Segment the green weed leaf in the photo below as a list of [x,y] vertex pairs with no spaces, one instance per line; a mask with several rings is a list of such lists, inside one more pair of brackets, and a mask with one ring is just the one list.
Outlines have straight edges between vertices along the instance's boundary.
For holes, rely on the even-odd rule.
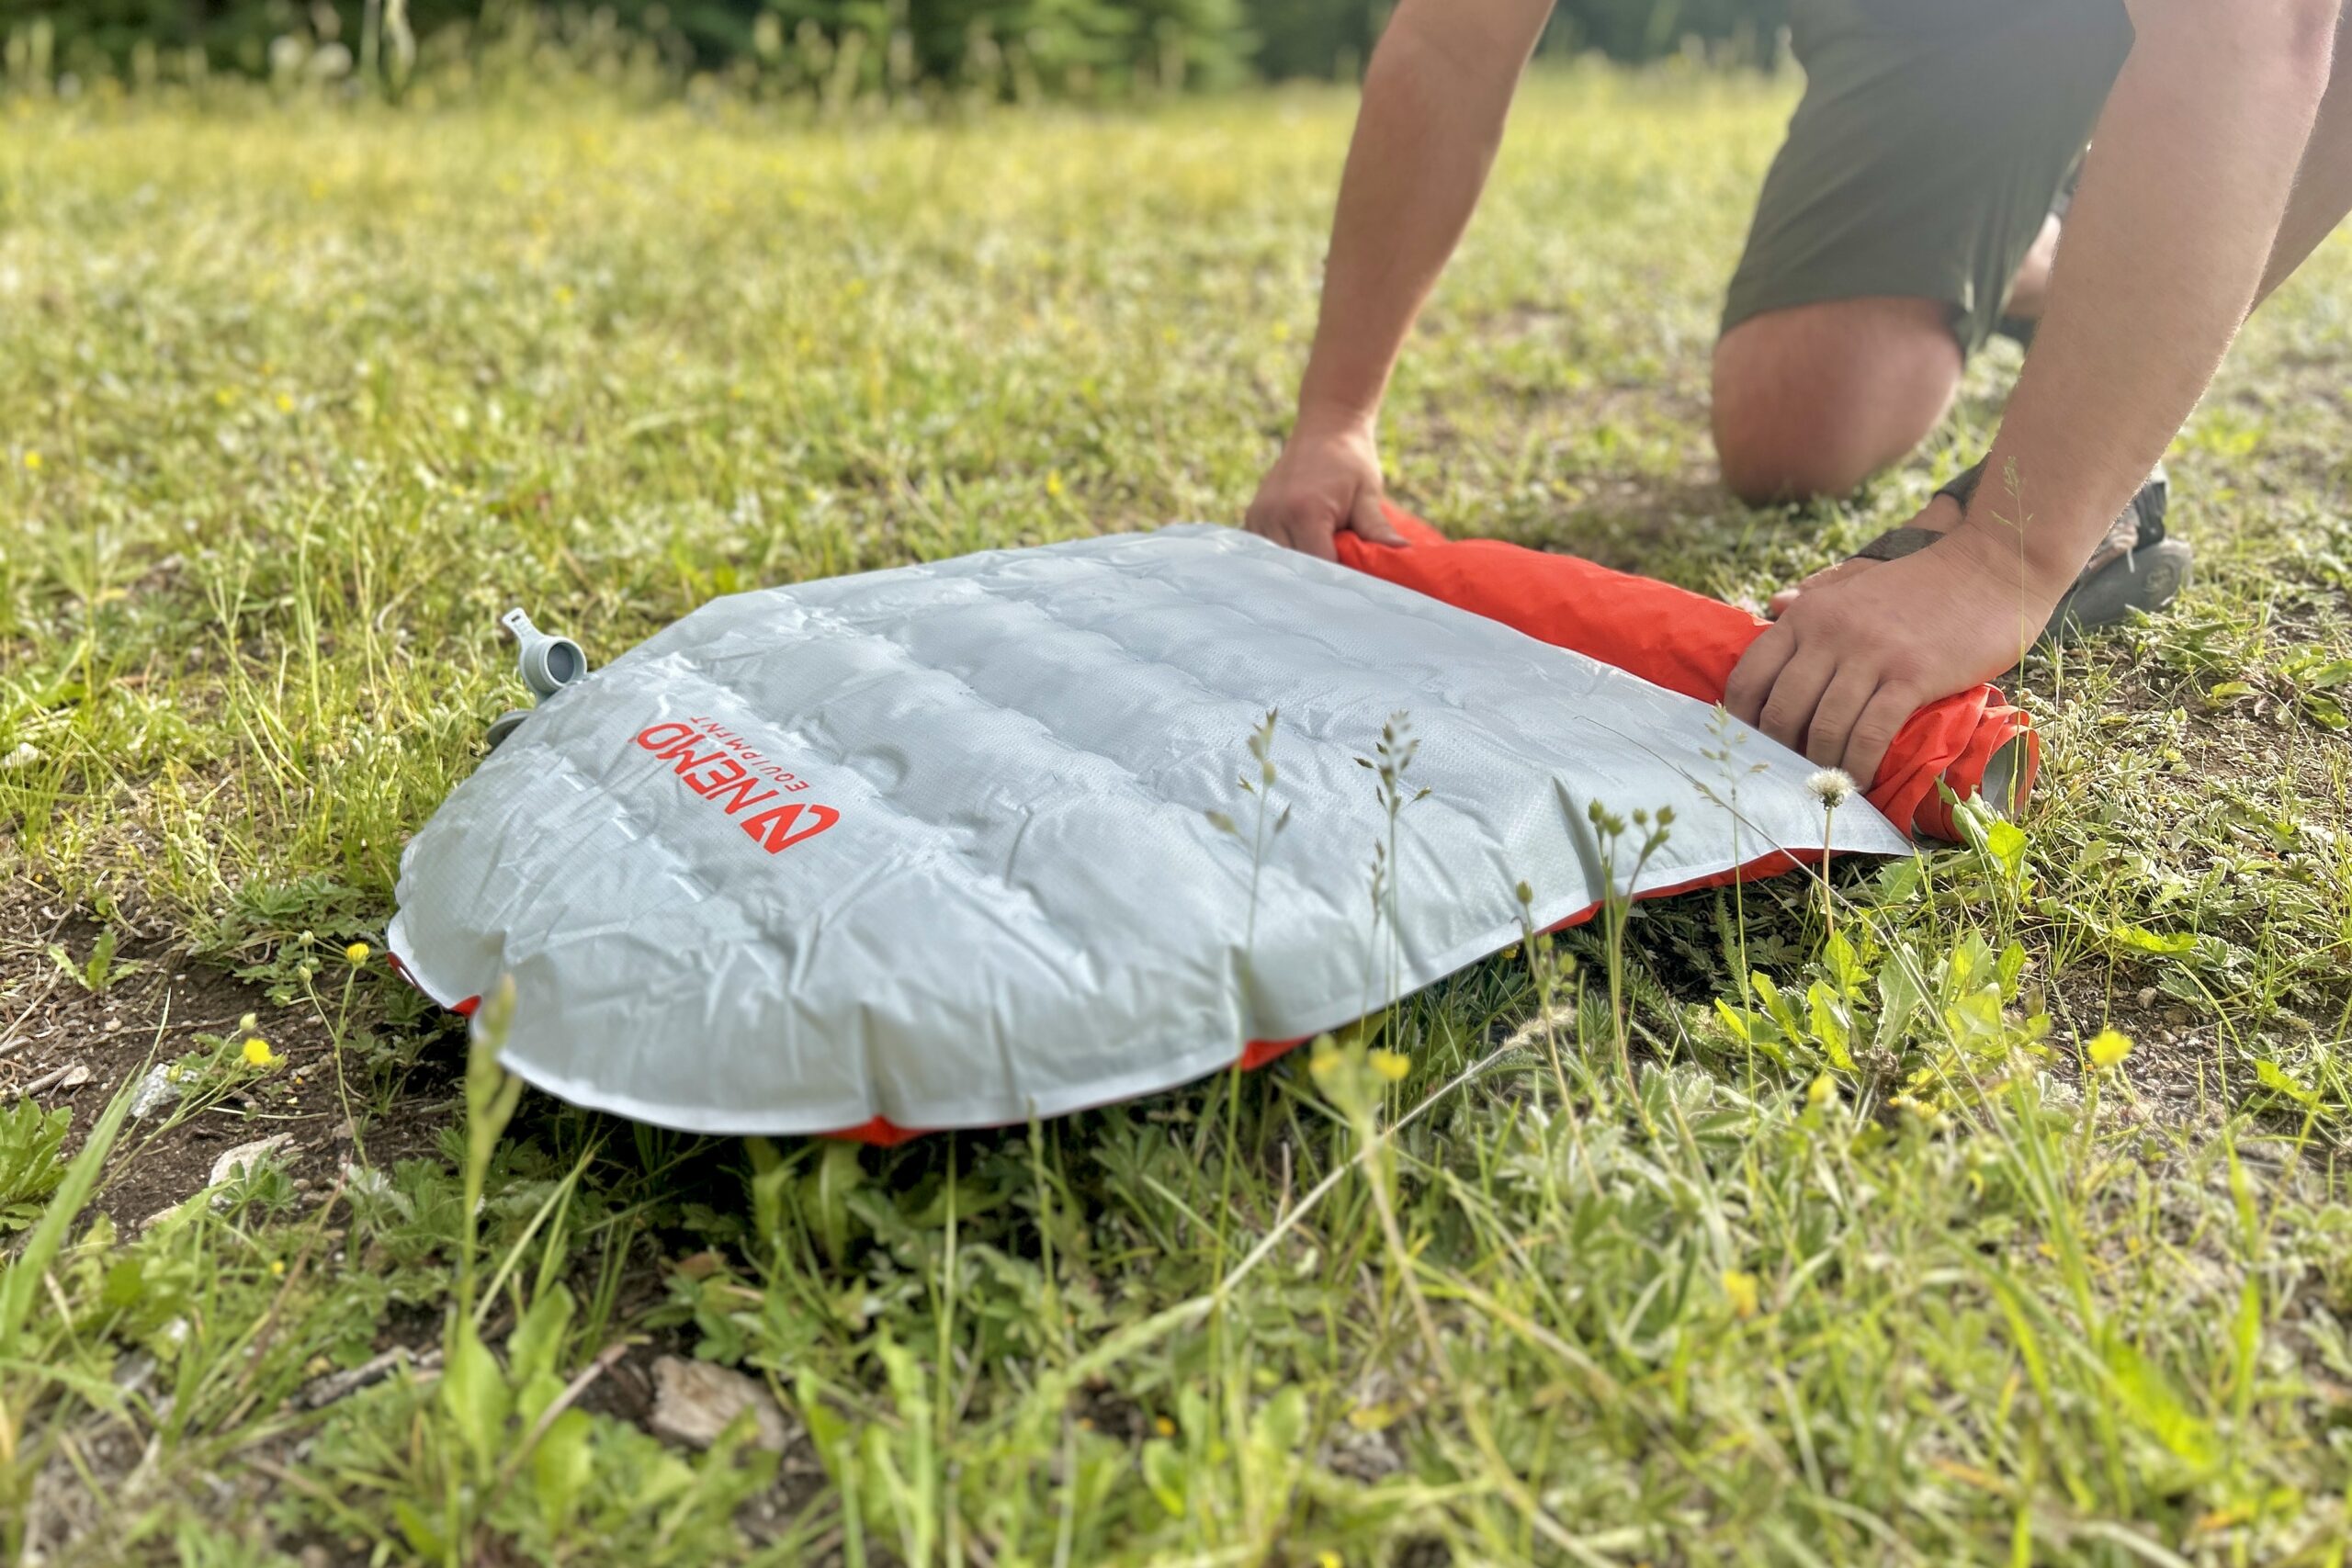
[[2110,940],[2125,949],[2154,955],[2177,955],[2189,952],[2195,945],[2196,939],[2193,933],[2158,933],[2132,924],[2119,924],[2109,928],[2108,934]]
[[2313,1107],[2319,1103],[2319,1095],[2291,1077],[2274,1061],[2265,1058],[2256,1060],[2255,1065],[2257,1078],[2261,1085],[2306,1107]]
[[40,1213],[40,1201],[58,1189],[66,1174],[61,1153],[71,1124],[71,1111],[62,1108],[45,1112],[28,1098],[0,1110],[0,1235],[25,1228],[34,1223]]
[[593,1417],[574,1408],[557,1416],[541,1436],[531,1456],[532,1486],[548,1534],[560,1537],[569,1525],[593,1476],[594,1461],[590,1442],[594,1428]]
[[844,1142],[828,1143],[803,1185],[804,1212],[828,1260],[838,1266],[847,1256],[850,1237],[850,1195],[865,1179],[857,1145]]
[[471,1460],[478,1478],[486,1481],[504,1456],[505,1424],[512,1405],[509,1392],[498,1363],[468,1320],[460,1316],[453,1325],[437,1389],[439,1400]]

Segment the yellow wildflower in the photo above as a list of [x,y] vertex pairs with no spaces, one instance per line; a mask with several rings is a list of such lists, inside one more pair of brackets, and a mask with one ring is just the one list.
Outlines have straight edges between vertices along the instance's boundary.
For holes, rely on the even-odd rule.
[[1319,1081],[1328,1077],[1339,1065],[1340,1055],[1336,1040],[1329,1033],[1316,1037],[1310,1051],[1310,1072]]
[[2086,1049],[2089,1059],[2097,1069],[2113,1068],[2133,1052],[2134,1043],[2131,1037],[2111,1028],[2102,1031],[2088,1043]]
[[1756,1315],[1759,1306],[1759,1283],[1755,1274],[1736,1269],[1727,1269],[1721,1275],[1721,1284],[1736,1314],[1743,1320]]
[[365,942],[353,942],[345,949],[345,955],[349,962],[356,965],[364,964],[371,955],[371,948]]
[[284,1059],[274,1051],[266,1040],[256,1035],[246,1038],[243,1046],[243,1057],[246,1064],[255,1068],[269,1069],[279,1064]]
[[40,452],[28,449],[23,455],[23,466],[29,470],[37,470],[40,468],[43,460]]
[[1406,1077],[1410,1067],[1410,1058],[1405,1054],[1384,1048],[1376,1048],[1368,1053],[1368,1061],[1374,1072],[1386,1081],[1396,1082]]

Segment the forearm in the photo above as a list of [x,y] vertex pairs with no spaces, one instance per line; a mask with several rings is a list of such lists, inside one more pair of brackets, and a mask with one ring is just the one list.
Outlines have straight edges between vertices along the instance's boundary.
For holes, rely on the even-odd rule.
[[2311,136],[2296,175],[2294,189],[2270,252],[2257,298],[2266,300],[2302,263],[2352,209],[2352,7],[2338,18],[2327,92],[2319,106]]
[[1369,69],[1339,197],[1315,342],[1299,397],[1301,423],[1368,420],[1375,412],[1406,334],[1469,220],[1499,144],[1512,93],[1551,8],[1551,0],[1403,0],[1388,26]]
[[[2137,39],[2098,124],[2033,350],[2013,395],[1964,531],[2014,563],[2021,553],[2030,582],[2049,595],[2075,573],[2193,409],[2259,288],[2327,75],[2328,28],[2322,6],[2291,0],[2148,0],[2132,7]],[[2007,493],[2012,470],[2020,493]]]

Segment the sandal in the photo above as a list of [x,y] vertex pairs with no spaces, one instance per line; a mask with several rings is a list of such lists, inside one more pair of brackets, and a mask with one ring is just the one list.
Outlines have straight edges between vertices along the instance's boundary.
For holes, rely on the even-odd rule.
[[[2154,613],[2173,602],[2190,578],[2194,554],[2186,542],[2166,537],[2165,521],[2168,504],[2168,480],[2160,467],[2115,520],[2079,576],[2055,607],[2041,636],[2046,640],[2066,632],[2082,632],[2121,622],[2134,610]],[[1943,536],[1938,531],[1905,525],[1885,532],[1863,546],[1851,558],[1888,561],[1914,554]],[[1935,492],[1952,497],[1965,513],[1985,467],[1982,458]]]

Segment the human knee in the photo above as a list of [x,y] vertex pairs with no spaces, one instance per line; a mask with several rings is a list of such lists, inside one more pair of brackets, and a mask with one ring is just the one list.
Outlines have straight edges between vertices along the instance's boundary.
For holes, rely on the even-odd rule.
[[1714,423],[1714,440],[1724,485],[1746,504],[1759,505],[1842,496],[1857,489],[1885,459],[1854,450],[1845,434],[1818,421],[1719,416]]
[[1915,446],[1933,420],[1907,419],[1890,424],[1887,406],[1853,394],[1860,389],[1838,386],[1837,378],[1804,373],[1814,367],[1785,364],[1742,368],[1719,362],[1714,378],[1712,430],[1723,482],[1736,497],[1752,505],[1844,496],[1860,487],[1871,475]]
[[1735,326],[1718,344],[1713,365],[1713,435],[1724,482],[1736,494],[1752,502],[1843,495],[1914,447],[1939,418],[1958,380],[1962,359],[1940,307],[1924,299],[1850,299],[1770,312]]

